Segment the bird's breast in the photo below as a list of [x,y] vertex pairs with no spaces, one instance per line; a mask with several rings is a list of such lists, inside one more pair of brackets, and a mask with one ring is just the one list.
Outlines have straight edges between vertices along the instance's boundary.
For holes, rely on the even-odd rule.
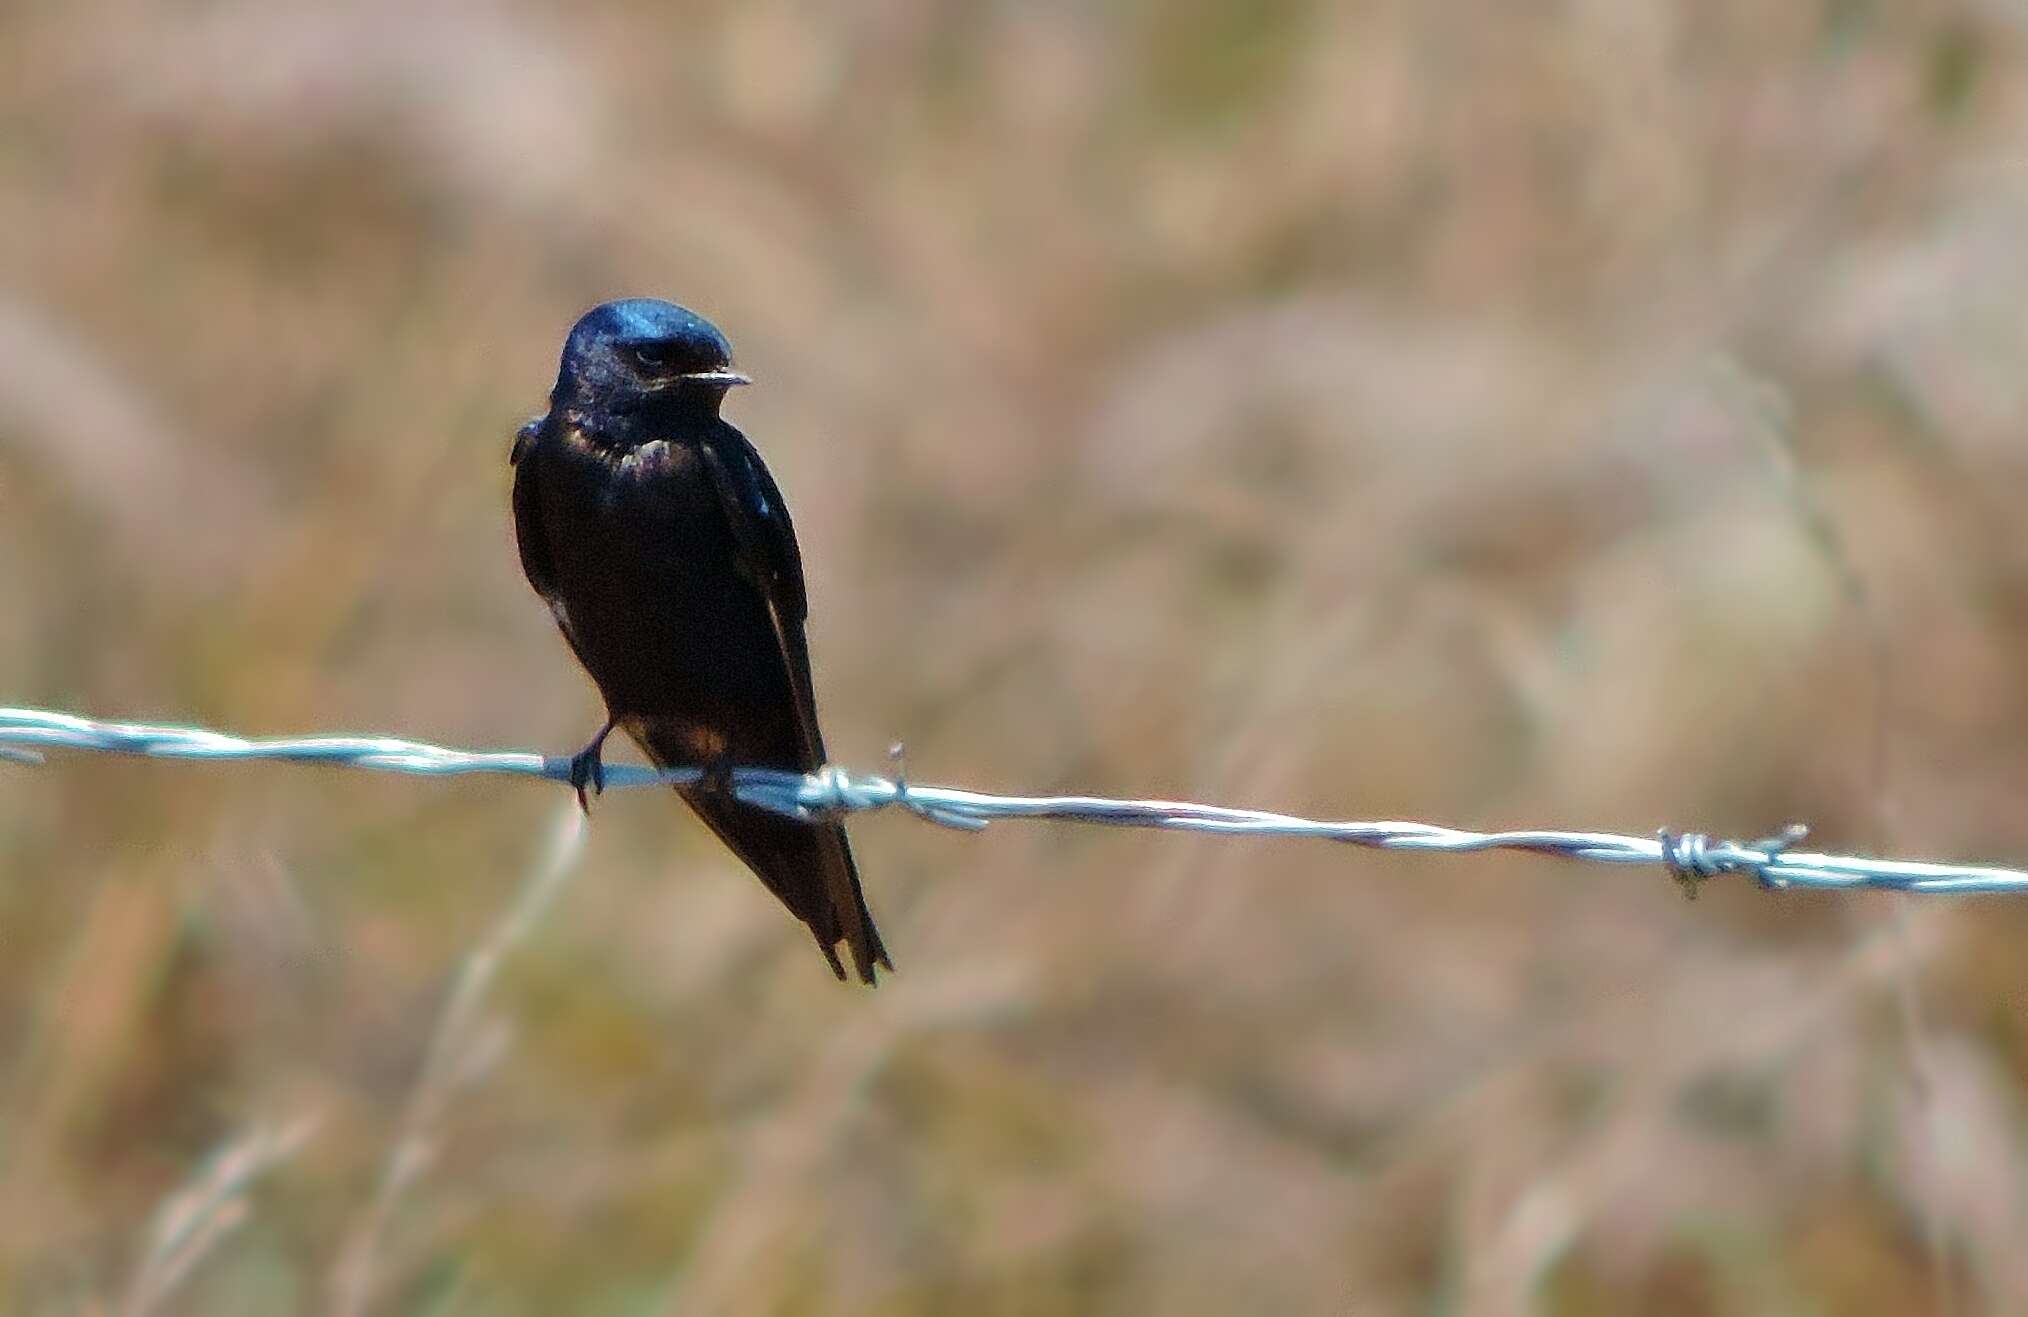
[[700,454],[692,446],[660,438],[623,449],[601,447],[577,431],[568,432],[558,463],[557,495],[566,519],[588,517],[591,524],[578,528],[613,549],[631,543],[635,548],[666,549],[689,538],[709,547],[724,516]]
[[555,445],[540,473],[544,527],[555,565],[555,598],[565,629],[616,713],[700,715],[731,701],[761,677],[755,668],[780,665],[768,604],[739,570],[736,537],[702,456],[691,445],[659,439],[624,450],[601,450],[582,442]]

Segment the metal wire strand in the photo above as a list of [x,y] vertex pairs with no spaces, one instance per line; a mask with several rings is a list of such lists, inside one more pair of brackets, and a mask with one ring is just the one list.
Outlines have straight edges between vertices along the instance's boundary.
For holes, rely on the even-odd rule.
[[[894,777],[857,776],[830,765],[810,775],[763,768],[734,768],[728,788],[741,800],[791,817],[814,818],[898,808],[942,826],[972,831],[1005,819],[1049,819],[1092,824],[1234,834],[1310,837],[1377,849],[1450,853],[1511,850],[1596,862],[1659,866],[1693,895],[1700,884],[1725,875],[1744,875],[1765,888],[1883,889],[1928,893],[2028,893],[2028,870],[1886,859],[1797,851],[1807,829],[1793,824],[1778,836],[1749,842],[1664,830],[1650,837],[1560,830],[1477,832],[1409,821],[1324,821],[1265,811],[1163,800],[1126,800],[1084,796],[1012,796],[912,783],[896,746]],[[178,759],[279,761],[329,764],[419,775],[506,774],[570,783],[570,759],[519,751],[473,752],[389,737],[327,736],[250,740],[196,727],[102,721],[46,710],[0,707],[0,760],[34,763],[47,748]],[[702,768],[655,769],[626,763],[605,766],[606,786],[692,785],[706,775]]]

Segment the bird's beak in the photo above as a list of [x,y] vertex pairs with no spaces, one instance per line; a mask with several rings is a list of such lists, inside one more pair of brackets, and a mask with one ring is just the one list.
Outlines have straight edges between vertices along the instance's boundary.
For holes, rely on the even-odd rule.
[[752,383],[751,377],[728,366],[684,374],[678,378],[684,381],[728,387],[748,385]]

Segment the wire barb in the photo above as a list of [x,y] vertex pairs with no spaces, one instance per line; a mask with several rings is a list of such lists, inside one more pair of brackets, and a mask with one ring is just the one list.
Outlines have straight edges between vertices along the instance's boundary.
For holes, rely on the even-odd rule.
[[[1256,810],[1184,802],[1075,796],[1010,796],[913,783],[908,777],[900,745],[891,748],[894,777],[856,777],[831,765],[811,775],[747,766],[730,770],[731,790],[740,800],[794,818],[811,819],[897,808],[940,826],[975,832],[1003,819],[1048,819],[1103,825],[1235,834],[1310,837],[1368,848],[1456,854],[1492,850],[1519,851],[1593,862],[1660,866],[1691,896],[1709,879],[1730,874],[1748,875],[1762,888],[1880,889],[1928,893],[2028,893],[2028,871],[1997,866],[1963,865],[1798,852],[1808,830],[1798,823],[1756,842],[1713,841],[1708,834],[1664,829],[1649,837],[1565,830],[1472,831],[1422,823],[1329,821]],[[247,760],[319,763],[420,775],[503,774],[570,783],[570,758],[519,751],[477,752],[386,737],[334,736],[249,740],[197,727],[99,721],[54,711],[0,707],[0,760],[34,762],[46,748],[182,759]],[[696,767],[665,769],[608,763],[605,786],[694,785],[711,770]]]
[[1716,876],[1719,871],[1710,859],[1708,838],[1702,834],[1693,832],[1676,835],[1665,827],[1657,832],[1662,862],[1673,880],[1677,883],[1686,900],[1696,900],[1700,882]]
[[1689,900],[1695,900],[1701,883],[1725,874],[1740,873],[1751,875],[1764,890],[1777,890],[1790,886],[1790,880],[1776,871],[1776,863],[1783,854],[1808,836],[1807,826],[1792,822],[1777,835],[1750,843],[1727,841],[1714,843],[1706,834],[1692,832],[1676,834],[1665,828],[1657,832],[1661,862]]

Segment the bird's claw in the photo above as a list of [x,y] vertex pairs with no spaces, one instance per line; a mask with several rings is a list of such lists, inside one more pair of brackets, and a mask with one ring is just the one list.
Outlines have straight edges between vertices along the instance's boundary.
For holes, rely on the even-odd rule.
[[572,755],[569,780],[575,791],[579,805],[585,815],[590,816],[587,787],[592,795],[602,794],[605,785],[601,751],[592,749]]
[[588,817],[590,813],[587,789],[589,785],[592,795],[602,794],[605,786],[602,751],[604,741],[615,725],[609,721],[585,747],[570,758],[568,781],[574,789],[582,812]]
[[701,766],[698,782],[699,789],[708,794],[730,798],[735,797],[733,773],[736,761],[730,751],[723,751]]

